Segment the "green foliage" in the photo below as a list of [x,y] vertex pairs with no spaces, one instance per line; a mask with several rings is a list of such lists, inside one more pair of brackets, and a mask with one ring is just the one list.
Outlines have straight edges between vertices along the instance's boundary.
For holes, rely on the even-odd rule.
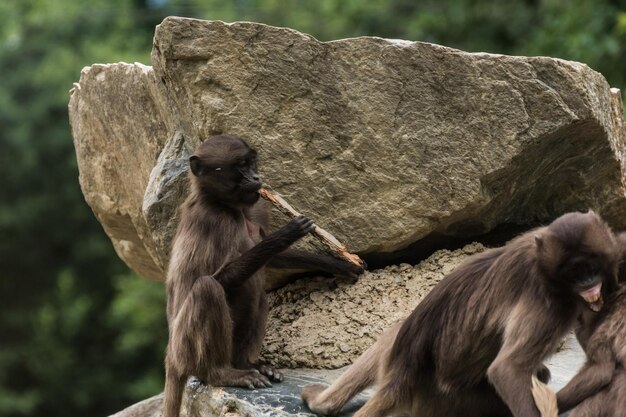
[[58,416],[105,415],[162,390],[162,363],[166,334],[164,286],[135,277],[117,258],[107,238],[83,200],[77,181],[78,175],[67,118],[68,92],[83,66],[98,62],[149,62],[153,28],[168,14],[230,21],[249,20],[294,28],[324,40],[369,35],[433,42],[466,50],[525,55],[546,55],[581,61],[604,74],[613,86],[623,88],[626,83],[626,2],[622,0],[524,0],[500,1],[478,0],[424,1],[402,0],[137,0],[5,0],[0,3],[0,163],[0,309],[0,416]]
[[163,387],[162,367],[163,355],[167,338],[167,325],[165,315],[166,306],[162,284],[139,279],[133,274],[118,277],[115,281],[115,285],[118,295],[113,302],[107,318],[107,324],[113,329],[130,329],[119,334],[113,347],[113,356],[117,358],[120,366],[126,363],[143,364],[144,372],[140,374],[133,371],[126,378],[125,388],[132,398],[145,398],[161,391]]
[[[1,2],[0,10],[5,24],[0,28],[0,140],[0,264],[2,268],[0,291],[2,342],[0,346],[0,415],[90,415],[116,411],[124,404],[138,399],[118,382],[135,378],[143,372],[148,375],[162,359],[164,336],[153,341],[150,365],[143,359],[134,369],[123,362],[124,356],[111,356],[116,339],[130,327],[107,325],[105,318],[117,293],[112,277],[128,270],[114,254],[110,243],[83,200],[77,181],[78,176],[67,118],[68,91],[85,64],[129,59],[148,60],[153,24],[135,27],[135,3],[129,0],[80,2],[66,0],[50,1],[17,0]],[[150,303],[147,307],[162,316],[162,307]]]

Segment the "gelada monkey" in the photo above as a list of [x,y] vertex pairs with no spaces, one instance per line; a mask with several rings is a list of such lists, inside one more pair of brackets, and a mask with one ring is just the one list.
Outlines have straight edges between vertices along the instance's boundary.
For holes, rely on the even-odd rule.
[[211,137],[202,143],[190,160],[190,194],[181,207],[181,218],[173,243],[167,278],[167,312],[169,335],[165,364],[166,373],[164,411],[165,417],[178,417],[185,381],[192,375],[211,385],[255,388],[271,386],[271,381],[282,381],[282,375],[271,367],[257,362],[265,332],[268,308],[263,287],[264,265],[289,268],[311,268],[340,275],[355,276],[363,271],[348,262],[333,257],[314,254],[288,248],[315,227],[312,221],[302,216],[295,218],[276,232],[266,235],[268,216],[266,203],[258,198],[261,181],[257,172],[257,153],[239,137],[222,135]]
[[489,417],[494,416],[539,417],[540,413],[531,394],[532,376],[537,375],[542,382],[549,380],[549,372],[541,362],[555,351],[560,340],[572,328],[582,309],[600,310],[608,290],[615,285],[619,259],[619,249],[614,235],[594,212],[564,214],[548,226],[533,230],[516,238],[503,247],[488,250],[471,258],[448,275],[427,295],[406,320],[391,328],[368,350],[330,387],[315,385],[303,388],[302,398],[311,410],[318,414],[336,414],[350,398],[374,382],[378,382],[378,390],[357,413],[355,417],[380,417],[400,414],[415,417]]
[[576,335],[587,356],[586,363],[574,377],[557,395],[557,402],[561,412],[574,408],[569,417],[626,417],[626,272],[623,267],[626,262],[626,233],[621,233],[617,238],[622,247],[622,268],[619,275],[620,288],[608,298],[605,308],[598,313],[586,312],[581,313],[579,325],[576,329]]

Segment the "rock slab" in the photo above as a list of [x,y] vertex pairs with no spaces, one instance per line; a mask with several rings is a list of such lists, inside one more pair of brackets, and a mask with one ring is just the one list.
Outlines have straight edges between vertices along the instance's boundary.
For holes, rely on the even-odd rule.
[[[620,92],[610,89],[604,77],[583,64],[545,57],[519,57],[465,52],[432,44],[366,37],[323,42],[293,30],[252,23],[228,23],[169,17],[156,28],[151,68],[138,64],[97,65],[84,69],[69,101],[70,117],[84,195],[124,260],[135,270],[147,278],[162,279],[177,218],[177,208],[186,194],[186,158],[200,142],[211,134],[228,133],[243,136],[260,152],[262,177],[295,207],[311,217],[359,254],[389,253],[436,234],[463,236],[485,233],[504,223],[530,225],[548,221],[566,211],[594,208],[616,228],[626,228],[625,141]],[[278,216],[273,224],[286,221]]]
[[[218,416],[241,417],[259,417],[263,416],[282,417],[292,416],[307,417],[315,417],[301,402],[300,393],[303,386],[317,383],[328,384],[335,380],[346,368],[335,370],[294,369],[285,371],[285,381],[268,389],[248,390],[233,388],[213,388],[205,386],[192,379],[186,388],[181,409],[181,417],[214,417]],[[550,359],[547,365],[553,375],[549,385],[555,390],[562,388],[584,363],[584,354],[572,334],[566,342],[565,348]],[[161,417],[163,396],[160,394],[127,408],[109,417]],[[351,417],[364,403],[371,394],[371,389],[352,399],[343,409],[339,417]]]

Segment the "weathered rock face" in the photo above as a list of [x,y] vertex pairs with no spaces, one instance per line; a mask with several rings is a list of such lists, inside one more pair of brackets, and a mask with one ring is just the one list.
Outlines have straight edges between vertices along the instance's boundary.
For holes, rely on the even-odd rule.
[[[254,417],[263,415],[259,410],[255,410],[250,404],[224,392],[224,390],[217,388],[213,388],[195,383],[187,385],[183,396],[183,400],[181,406],[180,417],[222,416],[237,417]],[[163,417],[163,393],[150,398],[133,405],[109,417]]]
[[[204,386],[191,379],[185,390],[181,410],[181,417],[259,417],[263,416],[280,417],[296,416],[301,417],[315,417],[302,403],[299,393],[304,385],[319,383],[328,384],[335,380],[346,368],[335,370],[298,369],[285,371],[285,380],[280,383],[275,383],[273,387],[256,390],[249,390],[237,388],[212,388]],[[565,342],[563,349],[545,363],[551,371],[550,387],[555,391],[563,387],[586,361],[584,353],[572,335]],[[163,394],[160,394],[129,407],[110,417],[162,417]],[[350,401],[344,408],[339,417],[350,417],[371,396],[371,390],[367,390]]]
[[[184,392],[180,416],[185,417],[299,417],[315,417],[302,403],[300,392],[304,385],[318,383],[328,384],[338,377],[343,370],[287,370],[284,382],[274,384],[271,388],[252,390],[240,388],[228,388],[208,387],[200,384],[198,380],[191,378]],[[129,407],[109,417],[162,417],[163,394],[159,394]],[[350,417],[356,409],[365,402],[369,395],[358,395],[346,405],[346,412],[342,413],[339,417]]]
[[97,65],[84,70],[70,101],[70,114],[84,193],[122,258],[135,270],[148,278],[162,278],[179,205],[185,193],[186,158],[199,142],[211,134],[226,133],[244,136],[261,154],[261,170],[265,180],[294,205],[361,254],[395,251],[434,233],[456,236],[484,233],[503,223],[533,224],[549,220],[568,210],[594,208],[615,227],[626,228],[625,164],[624,155],[626,145],[619,92],[612,92],[603,77],[582,64],[543,57],[530,58],[468,53],[431,44],[373,38],[358,38],[323,43],[295,31],[251,23],[230,24],[170,17],[157,27],[152,58],[154,70],[140,65]]
[[160,237],[153,233],[142,211],[144,192],[148,186],[150,173],[157,162],[163,148],[171,145],[172,123],[156,81],[152,68],[139,64],[114,64],[110,65],[94,65],[82,70],[80,82],[72,89],[69,111],[80,174],[80,185],[87,201],[113,243],[118,255],[133,269],[145,277],[152,279],[162,279],[167,257],[166,251],[159,252],[156,242]]

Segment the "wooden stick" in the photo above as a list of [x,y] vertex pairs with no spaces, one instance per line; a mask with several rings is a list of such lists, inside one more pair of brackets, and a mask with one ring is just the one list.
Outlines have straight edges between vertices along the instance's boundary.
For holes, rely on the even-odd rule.
[[[343,244],[327,231],[316,225],[314,230],[311,233],[322,242],[329,246],[331,250],[349,262],[359,267],[363,267],[364,262],[358,255],[349,253],[345,245]],[[279,195],[265,188],[261,188],[259,191],[260,196],[273,204],[283,213],[291,217],[296,217],[302,215],[297,211]]]

